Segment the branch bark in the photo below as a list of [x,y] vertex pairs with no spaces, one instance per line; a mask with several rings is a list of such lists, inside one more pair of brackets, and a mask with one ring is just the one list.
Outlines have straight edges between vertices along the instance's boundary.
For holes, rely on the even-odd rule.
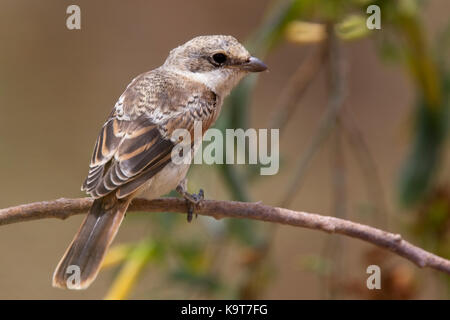
[[[411,261],[421,268],[427,267],[444,272],[450,275],[450,261],[433,254],[402,239],[402,235],[391,233],[372,227],[339,218],[269,206],[258,203],[252,203],[229,201],[203,200],[197,207],[195,212],[200,215],[213,217],[217,219],[226,218],[244,218],[288,225],[344,235],[365,241],[391,251]],[[63,198],[58,200],[38,202],[7,208],[0,210],[0,225],[4,225],[21,222],[49,218],[65,219],[71,216],[87,212],[94,200],[90,198],[67,199]],[[174,198],[161,198],[153,200],[135,199],[130,206],[128,211],[163,212],[171,212],[186,213],[186,203],[184,199]]]

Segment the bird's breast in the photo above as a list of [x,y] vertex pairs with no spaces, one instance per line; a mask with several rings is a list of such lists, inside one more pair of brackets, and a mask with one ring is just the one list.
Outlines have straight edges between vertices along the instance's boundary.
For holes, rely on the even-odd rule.
[[162,196],[166,194],[175,189],[178,185],[185,177],[191,164],[176,164],[170,161],[165,167],[147,182],[144,184],[138,197],[140,197],[151,200]]

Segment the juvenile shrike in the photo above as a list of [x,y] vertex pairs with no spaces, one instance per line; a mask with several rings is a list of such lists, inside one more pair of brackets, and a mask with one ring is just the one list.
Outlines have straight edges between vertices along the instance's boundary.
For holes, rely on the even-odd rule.
[[[260,72],[267,69],[264,63],[252,56],[234,37],[219,35],[197,37],[172,50],[162,66],[153,70],[142,74],[133,79],[119,99],[101,130],[96,142],[91,161],[88,175],[82,187],[95,200],[79,230],[54,272],[53,286],[62,288],[79,289],[87,288],[97,276],[101,263],[108,248],[115,236],[132,199],[138,196],[150,199],[157,198],[175,189],[183,194],[187,200],[194,202],[199,198],[187,193],[183,183],[190,164],[178,164],[171,161],[171,151],[180,141],[172,138],[172,133],[177,129],[187,129],[192,135],[195,121],[200,121],[203,133],[215,122],[220,112],[223,100],[244,76],[251,72]],[[79,270],[80,280],[67,284],[75,267]]]

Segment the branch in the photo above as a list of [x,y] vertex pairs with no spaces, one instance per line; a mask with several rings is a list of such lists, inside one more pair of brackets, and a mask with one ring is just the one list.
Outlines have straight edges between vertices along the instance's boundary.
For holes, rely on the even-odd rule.
[[[343,219],[264,205],[260,203],[251,203],[227,201],[204,200],[197,207],[195,212],[201,215],[213,217],[217,219],[226,218],[244,218],[282,224],[340,234],[359,239],[389,250],[411,261],[421,268],[428,267],[450,274],[450,261],[426,251],[402,239],[401,235],[391,233],[375,228]],[[57,200],[31,203],[0,210],[0,226],[14,223],[47,218],[54,218],[65,219],[71,216],[87,212],[94,201],[90,198],[68,199],[61,198]],[[178,198],[161,198],[153,200],[135,199],[130,206],[129,211],[162,212],[171,212],[186,213],[186,200]]]

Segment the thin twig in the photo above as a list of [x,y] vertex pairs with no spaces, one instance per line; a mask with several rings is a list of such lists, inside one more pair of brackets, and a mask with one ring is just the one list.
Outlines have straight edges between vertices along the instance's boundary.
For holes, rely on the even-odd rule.
[[[333,196],[332,207],[333,217],[346,218],[347,206],[346,170],[342,136],[342,124],[339,120],[334,132],[334,140],[332,144],[331,166],[332,168],[332,189]],[[335,267],[331,269],[329,273],[322,277],[322,280],[324,284],[325,299],[335,299],[339,294],[339,284],[344,277],[345,271],[346,271],[342,264],[345,257],[345,251],[343,251],[342,243],[342,239],[335,239],[331,237],[327,237],[323,251],[324,252],[323,256],[329,258]]]
[[374,208],[374,216],[377,220],[379,227],[386,228],[389,226],[388,221],[388,211],[385,196],[380,177],[378,168],[363,134],[353,113],[344,105],[340,114],[340,120],[342,123],[343,130],[350,145],[355,154],[355,157],[360,166],[365,179],[368,196]]
[[273,114],[271,123],[269,127],[274,128],[279,128],[282,133],[285,126],[290,119],[292,119],[301,99],[318,74],[323,64],[326,57],[326,43],[321,43],[318,47],[311,50],[294,73],[285,86],[278,99],[277,103],[275,104],[277,107]]
[[[346,204],[347,200],[343,148],[341,136],[341,127],[342,123],[339,122],[339,118],[345,98],[346,80],[344,69],[344,58],[340,44],[334,32],[334,24],[327,24],[328,36],[327,40],[328,44],[328,68],[329,78],[328,87],[330,99],[329,107],[335,112],[334,134],[335,140],[332,144],[332,185],[333,201],[332,206],[333,216],[340,218],[344,218],[347,209]],[[325,283],[328,289],[328,298],[336,298],[339,293],[337,284],[343,276],[342,261],[344,258],[342,250],[342,243],[341,238],[334,242],[331,238],[327,238],[324,250],[326,252],[325,257],[329,257],[335,266],[329,274],[324,277]],[[335,103],[331,103],[334,99]]]
[[340,44],[330,24],[327,28],[328,32],[327,43],[329,67],[330,91],[330,96],[327,103],[327,108],[325,113],[321,118],[319,127],[316,134],[312,138],[307,150],[298,162],[297,169],[292,180],[287,189],[286,194],[281,203],[282,208],[289,206],[294,197],[299,190],[303,181],[311,160],[318,149],[326,139],[335,125],[341,108],[345,99],[346,90],[345,86],[346,82],[343,63],[344,65]]
[[[276,223],[340,234],[359,239],[389,250],[411,261],[420,267],[429,267],[450,274],[450,261],[426,251],[402,239],[401,235],[391,233],[365,225],[338,218],[268,206],[260,203],[252,203],[229,201],[204,200],[198,206],[195,212],[200,215],[209,216],[219,219],[224,218],[243,218]],[[93,201],[91,198],[80,198],[78,199],[60,199],[52,201],[37,202],[4,209],[0,209],[0,225],[3,225],[47,218],[54,218],[65,219],[71,216],[87,212]],[[131,203],[129,211],[162,212],[173,212],[186,213],[186,200],[178,198],[161,198],[153,200],[136,199]]]

